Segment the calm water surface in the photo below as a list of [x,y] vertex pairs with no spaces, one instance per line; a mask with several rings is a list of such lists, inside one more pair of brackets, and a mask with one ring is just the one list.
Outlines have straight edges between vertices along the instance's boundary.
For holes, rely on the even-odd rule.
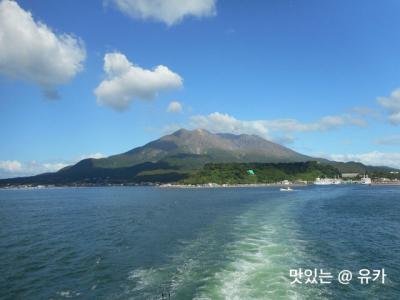
[[[161,299],[163,294],[172,299],[400,299],[400,187],[341,186],[337,187],[306,187],[292,193],[280,192],[277,188],[201,189],[165,189],[141,187],[75,188],[32,190],[0,190],[0,299]],[[298,268],[321,268],[335,275],[342,269],[352,270],[356,276],[350,284],[342,285],[335,280],[330,284],[292,285],[289,270]],[[386,270],[385,285],[377,281],[364,286],[359,283],[356,272],[364,268]]]

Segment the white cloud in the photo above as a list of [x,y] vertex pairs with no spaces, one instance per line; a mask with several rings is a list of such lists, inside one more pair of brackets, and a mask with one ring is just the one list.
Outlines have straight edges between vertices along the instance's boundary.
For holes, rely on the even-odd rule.
[[5,178],[21,176],[27,176],[42,173],[58,171],[60,169],[67,166],[69,164],[59,162],[53,163],[39,163],[35,161],[27,162],[22,162],[15,160],[11,161],[0,161],[0,178]]
[[75,160],[76,162],[84,159],[91,158],[98,159],[106,157],[107,156],[102,153],[98,152],[90,154],[86,154],[79,156],[79,158]]
[[183,108],[182,104],[177,101],[174,101],[170,102],[168,106],[166,111],[170,113],[177,113],[182,112]]
[[17,172],[21,170],[22,170],[22,165],[19,161],[13,160],[14,161],[8,160],[6,161],[0,161],[0,169],[4,171],[11,172]]
[[179,88],[183,86],[183,81],[181,77],[167,68],[166,66],[160,65],[151,70],[144,69],[131,63],[123,53],[113,52],[115,53],[107,53],[104,58],[104,68],[107,78],[101,82],[94,92],[97,98],[97,104],[109,106],[118,111],[122,111],[127,109],[134,98],[145,100],[153,99],[160,92],[166,90],[170,90]]
[[366,153],[358,154],[337,154],[329,155],[327,158],[337,161],[341,161],[346,162],[351,161],[360,162],[366,165],[379,166],[387,166],[396,168],[400,168],[400,152],[393,152],[391,153],[374,151]]
[[294,119],[259,120],[251,120],[249,121],[237,119],[230,115],[217,112],[215,112],[208,115],[197,115],[191,117],[190,127],[206,129],[212,132],[219,133],[250,134],[254,134],[268,138],[277,140],[281,139],[279,137],[271,138],[273,132],[281,134],[293,140],[290,134],[296,132],[324,131],[348,125],[357,126],[366,126],[365,121],[348,115],[332,116],[325,116],[316,122],[308,123],[304,123]]
[[[55,162],[57,163],[51,163],[35,164],[36,168],[34,168],[30,171],[39,172],[54,172],[59,170],[67,166],[68,166],[68,164],[60,162]],[[40,169],[43,169],[43,171],[40,171]]]
[[20,176],[27,176],[39,174],[49,172],[55,172],[69,165],[72,165],[83,159],[90,158],[97,158],[95,159],[106,157],[104,154],[97,152],[96,153],[88,154],[81,155],[73,159],[68,161],[58,162],[44,162],[42,163],[34,161],[26,162],[21,162],[17,160],[10,160],[0,161],[0,178],[8,178]]
[[216,15],[216,0],[111,0],[116,6],[120,10],[124,13],[134,18],[145,19],[151,19],[163,22],[170,26],[171,25],[178,23],[184,18],[188,16],[201,17],[213,16]]
[[400,124],[400,88],[395,90],[391,93],[389,97],[379,97],[377,100],[380,105],[386,109],[389,114],[389,120],[392,124],[396,125]]
[[0,2],[0,73],[13,79],[31,81],[40,86],[46,97],[53,98],[58,98],[56,86],[67,82],[83,69],[82,63],[85,60],[86,54],[82,41],[69,34],[56,34],[46,25],[39,21],[35,21],[30,12],[24,10],[14,1],[4,0]]
[[191,127],[205,129],[215,133],[250,134],[254,134],[262,136],[268,136],[269,130],[262,120],[250,121],[245,121],[239,120],[230,115],[217,112],[215,112],[208,115],[197,115],[191,117]]

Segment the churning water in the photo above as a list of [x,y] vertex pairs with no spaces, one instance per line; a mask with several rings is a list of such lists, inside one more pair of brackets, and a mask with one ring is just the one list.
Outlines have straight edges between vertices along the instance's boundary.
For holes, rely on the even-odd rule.
[[[0,190],[0,299],[11,299],[215,299],[400,299],[400,187],[336,186],[332,187],[305,187],[291,193],[280,192],[277,188],[169,189],[138,187],[69,188],[34,190]],[[332,274],[332,282],[328,284],[293,284],[289,272],[300,269],[321,269]],[[362,285],[357,278],[358,270],[365,269],[385,269],[385,282],[377,281]],[[353,271],[353,280],[347,285],[339,283],[336,276],[343,269]]]

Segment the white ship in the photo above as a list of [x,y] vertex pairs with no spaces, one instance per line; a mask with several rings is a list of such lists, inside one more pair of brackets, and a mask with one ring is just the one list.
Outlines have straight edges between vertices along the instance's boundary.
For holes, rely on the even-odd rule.
[[368,175],[364,175],[361,179],[361,184],[368,185],[370,185],[372,183],[371,178],[368,177]]
[[332,185],[333,184],[337,184],[335,185],[339,184],[342,184],[342,182],[343,184],[342,179],[338,178],[337,179],[335,175],[335,179],[334,177]]
[[332,180],[334,179],[326,178],[322,178],[322,179],[318,177],[314,182],[315,185],[329,185],[333,184]]
[[342,180],[339,178],[322,178],[322,179],[318,177],[314,182],[315,185],[333,185],[342,184]]
[[286,188],[280,188],[280,191],[288,192],[292,192],[294,190],[292,188],[288,187]]

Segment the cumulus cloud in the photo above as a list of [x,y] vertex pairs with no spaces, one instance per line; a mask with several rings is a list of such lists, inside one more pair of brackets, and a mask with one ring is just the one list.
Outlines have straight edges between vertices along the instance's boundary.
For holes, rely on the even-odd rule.
[[120,11],[134,18],[143,19],[151,19],[165,23],[169,26],[180,22],[184,18],[188,16],[201,17],[213,16],[216,15],[216,0],[111,0]]
[[182,104],[177,101],[174,101],[170,102],[168,106],[166,111],[170,113],[177,113],[182,112],[183,108]]
[[84,154],[70,160],[61,162],[38,162],[34,161],[26,162],[21,162],[17,160],[8,160],[0,161],[0,178],[7,178],[23,176],[28,176],[33,175],[50,172],[55,172],[69,165],[74,164],[83,159],[90,158],[97,158],[95,159],[106,157],[101,153],[98,152],[90,154]]
[[124,54],[116,52],[112,53],[107,53],[104,58],[104,70],[106,74],[106,79],[102,81],[94,91],[98,104],[108,106],[118,111],[122,111],[127,109],[134,98],[145,100],[153,99],[161,91],[176,89],[183,86],[183,79],[177,74],[168,69],[166,66],[160,65],[151,70],[144,69],[131,63]]
[[[42,173],[40,172],[54,172],[59,170],[69,165],[66,163],[58,162],[54,162],[56,163],[51,163],[35,164],[36,168],[33,168],[31,171]],[[43,169],[43,171],[40,171],[40,169]]]
[[11,172],[17,172],[21,170],[22,170],[22,165],[19,161],[13,160],[7,160],[5,161],[0,161],[0,169],[4,171]]
[[215,112],[208,115],[197,115],[191,117],[191,127],[205,129],[215,133],[219,133],[250,134],[254,134],[262,136],[268,136],[269,130],[262,120],[251,121],[247,121],[239,120],[230,115],[217,112]]
[[67,164],[59,162],[51,163],[39,163],[35,161],[27,162],[22,162],[15,160],[11,161],[7,160],[5,161],[0,161],[0,178],[5,178],[21,176],[27,176],[42,173],[58,171],[58,170],[67,166]]
[[292,132],[303,132],[320,131],[324,131],[333,129],[337,128],[341,126],[351,125],[361,127],[367,126],[367,124],[364,120],[347,115],[339,115],[335,116],[326,116],[315,122],[306,123],[293,119],[264,120],[263,122],[265,126],[275,131]]
[[348,125],[359,126],[363,127],[367,125],[364,120],[347,115],[333,116],[325,116],[316,122],[306,123],[293,119],[259,120],[239,120],[230,115],[217,112],[215,112],[208,115],[197,115],[191,117],[190,126],[194,128],[201,128],[206,129],[212,132],[222,133],[247,134],[254,134],[275,140],[280,140],[276,137],[271,137],[271,133],[276,132],[284,135],[284,137],[289,137],[288,141],[293,141],[293,137],[289,134],[296,132],[324,131]]
[[107,156],[102,153],[98,152],[89,154],[84,154],[80,156],[79,157],[79,158],[75,160],[76,162],[84,159],[91,158],[98,159],[106,157]]
[[380,105],[386,109],[386,110],[389,114],[389,120],[392,124],[396,125],[400,125],[400,88],[395,90],[387,97],[379,97],[377,100]]
[[85,49],[82,41],[70,34],[56,34],[46,25],[39,21],[35,21],[30,12],[23,9],[14,1],[4,0],[0,2],[0,73],[13,79],[31,81],[40,86],[45,96],[49,98],[58,98],[58,94],[55,88],[59,85],[67,82],[83,69],[82,63],[85,59],[86,55]]
[[366,165],[379,166],[387,166],[395,168],[400,168],[400,152],[390,152],[392,153],[374,151],[366,153],[358,154],[337,154],[329,155],[327,158],[337,161],[341,161],[346,162],[351,161],[360,162]]

